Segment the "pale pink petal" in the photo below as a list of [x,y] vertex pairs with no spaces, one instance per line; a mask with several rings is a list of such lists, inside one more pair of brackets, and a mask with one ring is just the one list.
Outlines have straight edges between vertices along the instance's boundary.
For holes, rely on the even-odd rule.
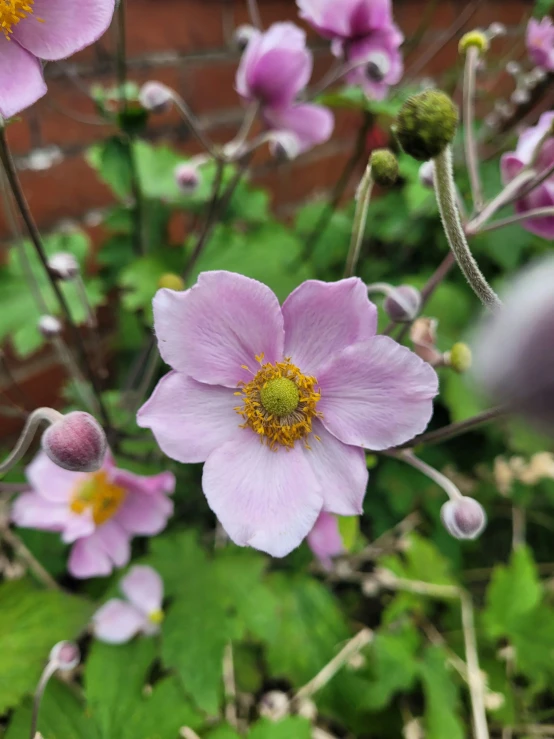
[[12,521],[18,526],[24,528],[30,528],[53,531],[62,531],[66,525],[69,513],[66,506],[50,502],[46,500],[41,496],[33,492],[20,494],[13,503],[11,515]]
[[118,510],[114,519],[128,534],[147,536],[156,535],[165,529],[167,522],[173,511],[173,502],[163,494],[147,494],[135,492],[128,494],[120,509]]
[[306,450],[305,454],[319,482],[324,503],[323,507],[325,511],[345,516],[351,516],[363,513],[363,501],[366,491],[368,479],[368,473],[364,450],[360,447],[350,446],[340,441],[332,434],[328,432],[320,421],[316,420],[313,424],[313,433],[321,438],[319,442],[314,436],[310,436],[310,449]]
[[119,599],[111,599],[104,604],[95,614],[92,618],[94,634],[100,640],[107,643],[118,644],[127,642],[142,630],[145,620],[144,614],[132,605]]
[[78,539],[89,536],[94,533],[96,526],[93,519],[91,510],[89,508],[81,514],[77,514],[67,509],[67,518],[62,536],[63,543],[72,543]]
[[107,521],[99,527],[93,535],[98,541],[100,545],[116,567],[121,567],[127,564],[130,558],[130,536],[114,518]]
[[375,336],[377,325],[377,308],[368,299],[366,287],[359,278],[350,278],[333,283],[326,283],[314,280],[305,281],[289,295],[282,307],[285,324],[285,356],[289,356],[304,374],[317,374],[323,365],[328,363],[330,358],[350,345],[358,342],[367,340]]
[[44,452],[40,451],[26,468],[26,476],[33,490],[46,499],[58,503],[67,503],[82,482],[88,478],[88,473],[73,472],[63,469],[52,462]]
[[65,58],[88,46],[97,40],[109,27],[114,11],[114,0],[55,0],[33,0],[33,13],[19,23],[14,29],[14,36],[21,45],[40,58],[48,60],[57,60]]
[[7,119],[28,108],[45,94],[47,89],[43,76],[41,63],[34,56],[24,49],[15,41],[8,41],[0,31],[0,114],[3,118]]
[[170,495],[174,492],[175,486],[175,476],[170,471],[165,471],[152,476],[141,475],[122,469],[113,467],[109,472],[109,477],[111,482],[116,485],[124,488],[127,492],[153,496],[166,495]]
[[299,154],[325,142],[331,137],[334,126],[334,117],[330,110],[321,105],[311,104],[292,104],[285,107],[277,107],[265,108],[263,112],[264,119],[269,128],[276,131],[282,131],[294,135],[296,140]]
[[68,569],[71,575],[77,578],[84,579],[109,575],[112,571],[113,567],[110,559],[97,537],[94,534],[86,538],[78,539],[71,549],[68,565]]
[[243,97],[250,98],[250,91],[247,76],[250,71],[256,63],[262,50],[262,33],[255,28],[251,37],[241,57],[236,76],[236,91]]
[[378,336],[367,342],[357,344],[346,349],[317,375],[322,396],[317,408],[323,415],[323,423],[327,429],[344,443],[376,450],[382,450],[402,444],[425,430],[434,410],[432,400],[438,392],[438,379],[435,371],[415,354],[388,337]]
[[332,558],[339,555],[344,552],[344,546],[336,516],[323,511],[319,516],[313,528],[307,537],[307,543],[314,554],[326,569],[331,569],[332,563]]
[[183,463],[203,462],[216,448],[230,439],[237,431],[242,420],[234,408],[240,404],[232,389],[199,383],[184,374],[175,371],[169,373],[162,378],[154,390],[152,395],[137,413],[137,426],[151,429],[161,450],[171,458]]
[[284,335],[283,320],[277,298],[268,287],[257,281],[238,274],[224,271],[214,271],[200,274],[196,285],[183,293],[161,288],[153,300],[155,330],[161,355],[169,365],[201,382],[235,388],[240,381],[248,382],[259,367],[254,357],[263,353],[267,362],[281,361]]
[[304,449],[298,442],[292,450],[281,448],[273,452],[249,429],[244,429],[239,437],[228,442],[212,453],[204,465],[203,480],[203,489],[209,504],[232,540],[240,546],[251,546],[277,557],[283,557],[298,546],[314,525],[323,503],[318,482],[305,456]]
[[147,566],[135,565],[130,569],[128,573],[120,582],[120,589],[125,596],[135,608],[147,615],[156,611],[161,610],[163,598],[163,582],[159,574],[151,567]]

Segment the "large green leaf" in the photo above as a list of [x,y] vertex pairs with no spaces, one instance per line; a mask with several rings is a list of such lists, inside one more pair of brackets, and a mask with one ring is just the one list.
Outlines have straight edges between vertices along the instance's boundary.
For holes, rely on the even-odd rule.
[[466,733],[458,712],[459,704],[458,687],[454,680],[452,671],[447,665],[447,655],[444,649],[440,647],[431,646],[426,649],[423,661],[420,668],[425,698],[425,723],[427,739],[465,739]]
[[311,729],[310,724],[306,719],[296,716],[290,716],[280,721],[276,722],[267,719],[263,719],[257,722],[250,730],[248,734],[248,739],[310,739],[311,735]]
[[33,692],[51,648],[61,640],[74,639],[85,626],[93,610],[92,605],[83,599],[60,592],[39,590],[26,580],[7,582],[0,586],[0,713],[16,705],[25,694]]

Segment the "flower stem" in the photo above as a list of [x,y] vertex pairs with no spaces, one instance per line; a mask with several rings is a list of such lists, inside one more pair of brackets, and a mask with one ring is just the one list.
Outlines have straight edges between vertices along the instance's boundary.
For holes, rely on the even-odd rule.
[[221,152],[214,145],[207,135],[204,132],[198,120],[185,102],[176,92],[172,90],[172,99],[176,107],[196,138],[213,159],[217,161],[221,160]]
[[465,155],[471,187],[472,198],[475,210],[479,212],[483,205],[483,195],[479,169],[477,145],[474,128],[475,94],[476,71],[480,52],[476,46],[470,46],[466,52],[463,92],[464,126],[464,141]]
[[57,669],[57,663],[52,660],[47,663],[41,676],[34,696],[32,714],[30,732],[30,739],[35,739],[37,731],[37,727],[39,711],[43,695],[46,687],[51,677],[53,676]]
[[554,217],[554,207],[544,207],[531,210],[524,213],[520,213],[503,219],[498,220],[483,226],[480,230],[480,233],[491,231],[534,218],[545,217]]
[[398,448],[412,448],[424,444],[428,445],[445,442],[462,434],[475,429],[482,425],[502,417],[506,414],[506,410],[501,407],[496,407],[482,412],[470,418],[463,421],[450,424],[439,429],[421,434]]
[[248,11],[252,25],[260,30],[263,28],[261,17],[258,5],[257,0],[247,0]]
[[346,262],[344,277],[347,278],[354,275],[359,258],[362,245],[370,200],[374,182],[372,177],[371,164],[368,163],[358,188],[356,195],[356,206],[351,243]]
[[485,306],[491,310],[496,310],[501,307],[501,301],[486,280],[472,254],[466,239],[456,203],[456,193],[452,168],[452,153],[449,145],[434,159],[435,167],[435,192],[445,232],[450,246],[463,273],[476,295]]
[[398,455],[394,454],[389,455],[405,462],[416,469],[417,469],[442,488],[446,493],[451,501],[462,497],[460,492],[456,485],[448,478],[437,470],[426,463],[417,457],[411,451],[407,450],[401,451]]
[[466,225],[465,229],[466,235],[473,235],[481,231],[483,225],[502,207],[509,204],[514,199],[524,194],[522,190],[523,186],[529,183],[535,175],[535,172],[530,170],[524,170],[517,175],[494,199],[489,202],[479,215],[474,218]]
[[52,424],[64,417],[61,414],[52,408],[42,407],[33,411],[29,416],[26,423],[14,448],[5,460],[0,463],[0,474],[6,473],[22,458],[29,447],[41,422],[45,421]]

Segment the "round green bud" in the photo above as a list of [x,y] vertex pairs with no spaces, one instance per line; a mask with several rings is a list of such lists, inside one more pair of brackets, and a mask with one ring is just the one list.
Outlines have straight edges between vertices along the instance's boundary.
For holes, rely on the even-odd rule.
[[297,385],[290,378],[278,377],[265,383],[260,392],[260,401],[265,410],[272,415],[279,417],[288,416],[297,409],[300,401],[300,395]]
[[397,138],[403,150],[417,160],[426,161],[439,155],[454,139],[458,122],[458,110],[448,95],[440,90],[431,89],[424,91],[409,98],[403,105],[398,115],[394,130]]
[[459,46],[458,47],[460,54],[465,54],[470,47],[474,47],[478,49],[480,53],[485,53],[489,48],[489,40],[486,34],[479,30],[473,30],[463,35],[459,42]]
[[454,344],[449,353],[449,364],[456,372],[463,373],[470,369],[472,362],[472,354],[471,350],[467,344],[460,342]]
[[371,174],[374,182],[383,187],[390,187],[395,183],[398,177],[398,162],[394,154],[389,149],[377,149],[372,152],[370,160],[371,166]]
[[185,289],[185,284],[183,280],[179,275],[172,273],[166,273],[161,276],[158,281],[158,288],[162,288],[171,289],[177,291],[181,291]]

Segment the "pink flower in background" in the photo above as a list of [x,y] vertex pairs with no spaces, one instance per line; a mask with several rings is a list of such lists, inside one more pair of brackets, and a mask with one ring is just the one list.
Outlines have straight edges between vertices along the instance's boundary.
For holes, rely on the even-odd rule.
[[73,544],[68,565],[69,573],[78,578],[109,575],[115,567],[121,567],[128,563],[130,556],[130,541],[136,535],[152,536],[163,530],[173,510],[172,501],[166,496],[174,491],[175,481],[173,474],[168,471],[148,478],[116,467],[109,451],[100,470],[93,473],[70,472],[59,467],[49,460],[45,453],[40,452],[25,471],[32,491],[21,494],[15,501],[12,510],[12,519],[17,526],[59,532],[64,542]]
[[152,396],[138,412],[137,424],[152,429],[161,450],[182,463],[204,462],[203,487],[208,503],[235,544],[253,547],[281,557],[299,545],[312,528],[322,510],[346,516],[361,514],[368,476],[363,447],[380,450],[399,445],[424,430],[432,414],[432,400],[438,389],[437,375],[429,365],[388,337],[376,336],[377,312],[362,281],[354,277],[334,283],[304,281],[281,306],[269,287],[237,273],[218,271],[201,274],[196,285],[183,293],[162,288],[154,298],[154,321],[160,354],[174,370],[161,379]]
[[[544,135],[551,129],[554,119],[554,112],[547,112],[542,114],[537,125],[528,129],[520,136],[515,152],[504,154],[501,159],[501,172],[504,185],[513,180],[522,169],[531,162],[535,148]],[[524,213],[538,208],[554,206],[554,173],[537,187],[526,195],[515,202],[515,209],[517,213]],[[520,223],[521,227],[531,232],[550,240],[554,239],[554,215],[524,220]],[[535,167],[537,175],[554,165],[554,136],[547,139],[541,148]]]
[[163,616],[162,606],[163,598],[163,582],[159,574],[152,567],[136,565],[130,569],[128,573],[120,582],[119,587],[126,600],[114,598],[106,602],[93,616],[93,628],[95,636],[101,641],[114,644],[125,643],[139,633],[150,635],[158,633]]
[[349,63],[356,66],[346,76],[346,80],[351,84],[360,86],[371,99],[382,100],[388,95],[388,88],[400,82],[403,74],[403,60],[400,48],[403,41],[403,34],[394,26],[375,33],[361,40],[353,41],[348,45],[347,58]]
[[554,26],[551,19],[546,15],[541,21],[531,18],[528,23],[526,35],[526,43],[529,56],[533,63],[539,67],[549,72],[554,71]]
[[30,106],[47,92],[40,60],[61,60],[93,43],[107,30],[114,12],[114,0],[35,0],[11,0],[0,2],[0,114],[6,119]]
[[381,30],[389,27],[392,23],[392,13],[391,0],[297,0],[301,18],[305,20],[319,33],[326,38],[347,41],[359,40]]
[[314,526],[307,536],[307,542],[309,547],[325,569],[331,569],[332,565],[332,558],[339,555],[344,552],[344,544],[339,529],[337,517],[322,510]]
[[275,23],[265,32],[254,30],[242,57],[237,73],[236,82],[237,91],[246,100],[259,102],[261,109],[261,115],[268,129],[290,133],[297,137],[299,153],[327,140],[331,135],[335,121],[329,110],[320,105],[295,103],[296,99],[310,81],[313,64],[312,54],[306,47],[306,33],[292,23]]

